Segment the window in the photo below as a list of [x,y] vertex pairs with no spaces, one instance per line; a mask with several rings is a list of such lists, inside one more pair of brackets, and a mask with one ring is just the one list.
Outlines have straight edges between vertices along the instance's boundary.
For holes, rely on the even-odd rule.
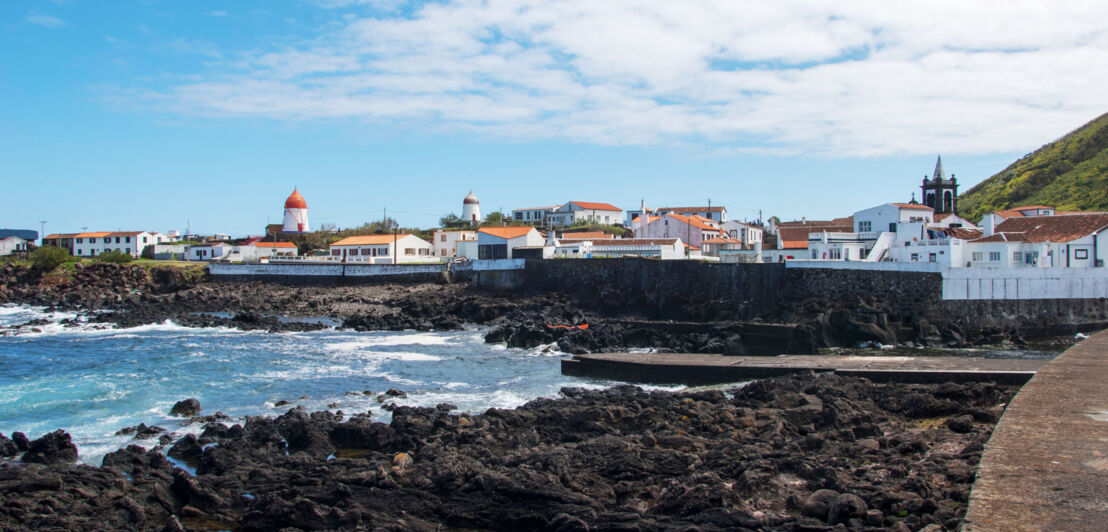
[[895,232],[896,230],[896,225],[898,225],[894,222],[889,224],[889,232]]
[[446,249],[441,249],[440,252],[440,256],[446,257]]
[[340,256],[341,252],[340,249],[332,249],[331,253],[333,257],[334,256]]
[[144,237],[146,236],[142,237],[142,243],[147,243],[148,239],[148,237]]
[[917,253],[913,253],[912,255],[911,253],[910,259],[913,263],[914,262],[918,261],[919,257],[919,254]]
[[115,237],[115,243],[120,243],[120,237]]
[[1088,249],[1077,249],[1074,253],[1074,258],[1080,260],[1088,259]]
[[446,242],[446,236],[447,235],[444,234],[440,235],[440,242]]
[[83,239],[81,238],[76,238],[76,243],[80,244],[83,243]]
[[82,251],[81,249],[77,249],[77,255],[82,255]]
[[90,237],[89,239],[89,243],[91,244],[95,244],[96,242],[96,238],[94,237]]
[[129,247],[127,249],[126,247],[124,251],[129,254],[130,252],[131,254],[131,251]]
[[129,243],[131,242],[131,238],[132,237],[128,236],[126,237],[125,238],[125,243]]
[[1022,256],[1022,252],[1016,251],[1017,252],[1013,252],[1012,259],[1014,263],[1018,263],[1022,262],[1023,258]]
[[406,255],[414,255],[415,253],[415,248],[405,248],[404,253]]
[[929,262],[933,262],[931,263],[937,262],[937,254],[935,253],[930,253],[929,256]]
[[859,224],[859,232],[872,232],[872,221],[860,221]]
[[1001,260],[1001,252],[989,252],[989,261],[998,262]]
[[975,261],[979,261],[983,260],[983,252],[973,252],[972,255],[972,260]]
[[420,249],[419,250],[419,255],[429,255],[431,250],[425,249],[426,248],[422,248]]

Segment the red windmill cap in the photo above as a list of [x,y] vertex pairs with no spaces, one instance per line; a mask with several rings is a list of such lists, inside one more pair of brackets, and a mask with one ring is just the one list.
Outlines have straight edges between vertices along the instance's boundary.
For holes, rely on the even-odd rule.
[[293,192],[288,198],[285,203],[285,208],[307,209],[306,201],[295,188]]

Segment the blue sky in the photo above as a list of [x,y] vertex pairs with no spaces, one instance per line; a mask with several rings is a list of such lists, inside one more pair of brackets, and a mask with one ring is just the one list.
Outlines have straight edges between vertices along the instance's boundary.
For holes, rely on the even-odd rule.
[[579,200],[636,208],[643,197],[651,205],[723,204],[732,217],[831,218],[887,201],[907,201],[940,153],[965,190],[1030,151],[1108,110],[1108,30],[1103,3],[1014,1],[992,6],[950,2],[840,2],[831,7],[811,2],[503,0],[412,3],[387,0],[331,0],[274,2],[10,1],[0,4],[0,169],[6,201],[0,226],[37,229],[47,219],[47,232],[141,229],[258,234],[267,221],[280,221],[284,199],[296,185],[309,203],[311,221],[348,227],[379,218],[385,208],[404,225],[431,226],[446,212],[460,213],[461,199],[472,187],[485,212]]

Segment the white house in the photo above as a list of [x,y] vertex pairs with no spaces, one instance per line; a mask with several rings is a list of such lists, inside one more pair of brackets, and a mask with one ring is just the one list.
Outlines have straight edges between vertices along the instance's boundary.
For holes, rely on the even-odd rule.
[[256,241],[247,245],[235,246],[229,259],[233,261],[242,260],[257,260],[265,258],[284,257],[291,257],[298,256],[298,248],[294,243],[288,242],[272,242]]
[[536,247],[543,246],[545,242],[543,235],[535,228],[530,226],[522,227],[515,226],[511,227],[490,227],[479,229],[477,236],[477,257],[466,255],[470,258],[485,259],[500,259],[513,257],[512,250],[517,247]]
[[432,241],[433,251],[433,255],[440,258],[446,258],[462,256],[458,252],[458,243],[466,241],[477,241],[477,231],[451,230],[438,230],[433,232]]
[[18,236],[8,236],[10,237],[0,239],[0,256],[5,255],[11,255],[15,253],[28,251],[28,240]]
[[511,218],[513,221],[527,223],[533,225],[545,225],[548,216],[552,215],[561,205],[555,205],[546,207],[531,207],[511,210]]
[[634,227],[635,238],[661,239],[678,238],[697,249],[701,248],[701,243],[706,240],[725,236],[723,230],[714,222],[696,215],[686,216],[671,213],[664,215],[648,217],[645,225],[640,217],[634,221]]
[[986,225],[984,236],[970,241],[966,244],[965,265],[971,267],[995,267],[1018,268],[1029,267],[1052,268],[1078,268],[1103,267],[1108,256],[1108,214],[1101,213],[1081,214],[1059,214],[1055,212],[1051,215],[1026,216],[1009,218],[992,228]]
[[375,264],[413,263],[437,261],[433,253],[433,245],[413,235],[407,234],[394,235],[388,234],[378,234],[347,237],[330,245],[331,258],[349,262],[367,262]]
[[739,241],[749,249],[755,244],[763,242],[763,231],[762,227],[740,221],[732,220],[721,222],[720,226],[728,237]]
[[952,228],[979,229],[976,225],[954,213],[950,212],[946,213],[935,213],[933,217],[933,222],[928,226],[934,228]]
[[607,203],[571,201],[560,206],[549,215],[549,225],[553,227],[566,227],[580,221],[603,224],[616,224],[620,222],[622,217],[622,212],[619,208]]
[[629,256],[646,257],[653,257],[665,260],[675,260],[685,258],[685,245],[679,238],[659,239],[558,239],[554,251],[554,257],[561,258],[613,258]]
[[659,215],[663,215],[672,213],[687,216],[698,216],[721,224],[728,221],[726,208],[722,206],[700,206],[696,207],[660,207],[655,211]]
[[73,255],[81,257],[92,257],[110,251],[116,251],[128,254],[134,257],[139,257],[145,247],[157,244],[164,240],[164,236],[159,234],[146,231],[129,231],[125,232],[92,232],[80,233],[73,236]]
[[235,247],[225,242],[215,242],[206,244],[190,246],[188,248],[188,256],[189,260],[198,261],[210,261],[219,259],[231,253]]

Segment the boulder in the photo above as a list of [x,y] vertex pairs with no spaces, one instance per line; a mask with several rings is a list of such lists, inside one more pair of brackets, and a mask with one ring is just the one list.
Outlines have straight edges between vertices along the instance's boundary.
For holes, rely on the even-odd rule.
[[972,415],[967,414],[949,418],[942,425],[953,432],[961,434],[972,432],[974,428],[974,419]]
[[184,417],[193,417],[198,415],[201,411],[201,403],[195,398],[189,398],[178,402],[171,408],[169,415]]
[[70,435],[63,430],[59,429],[30,442],[27,450],[22,457],[23,462],[48,464],[69,463],[75,462],[78,457],[77,447],[72,443]]

